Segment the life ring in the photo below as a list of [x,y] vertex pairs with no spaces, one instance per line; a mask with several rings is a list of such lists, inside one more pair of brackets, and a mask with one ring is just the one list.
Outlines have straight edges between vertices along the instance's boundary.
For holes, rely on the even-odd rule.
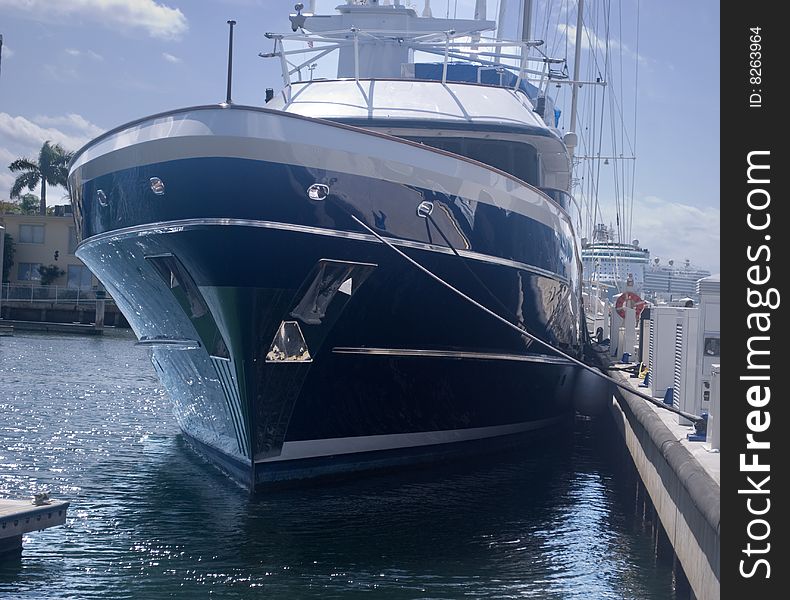
[[647,304],[646,301],[642,300],[639,295],[633,292],[623,292],[616,301],[615,305],[615,309],[620,317],[624,319],[625,317],[625,307],[626,303],[635,309],[636,319],[638,320],[642,311]]

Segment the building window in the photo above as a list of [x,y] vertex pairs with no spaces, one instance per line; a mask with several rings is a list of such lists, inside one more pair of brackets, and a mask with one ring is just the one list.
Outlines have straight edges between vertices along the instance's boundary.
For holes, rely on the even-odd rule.
[[68,253],[74,255],[77,245],[76,227],[71,226],[69,229]]
[[91,289],[92,285],[92,273],[85,265],[69,265],[67,275],[67,287],[74,289]]
[[18,272],[17,279],[21,281],[40,281],[41,276],[38,270],[41,265],[40,263],[18,263]]
[[20,243],[44,244],[44,225],[28,225],[22,224],[20,227],[20,235],[19,239]]

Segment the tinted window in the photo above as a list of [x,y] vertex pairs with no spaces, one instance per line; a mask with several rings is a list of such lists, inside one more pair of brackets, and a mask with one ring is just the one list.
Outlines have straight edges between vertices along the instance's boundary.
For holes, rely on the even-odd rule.
[[410,137],[411,140],[469,158],[504,171],[532,185],[539,186],[537,153],[534,147],[523,143],[510,141],[469,138],[443,138],[430,137],[420,138]]

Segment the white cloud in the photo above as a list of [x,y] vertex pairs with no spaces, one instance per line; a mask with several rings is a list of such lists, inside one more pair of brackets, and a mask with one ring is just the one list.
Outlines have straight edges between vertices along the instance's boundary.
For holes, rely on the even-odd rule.
[[54,2],[50,0],[0,0],[0,8],[8,8],[27,13],[36,18],[52,19],[61,17],[80,18],[118,30],[127,31],[130,27],[143,29],[152,37],[162,39],[179,39],[188,29],[187,19],[180,9],[170,7],[153,0],[70,0],[66,2]]
[[[91,139],[102,133],[102,129],[78,114],[71,114],[60,116],[36,116],[31,119],[21,116],[12,116],[7,113],[0,112],[0,168],[0,199],[8,199],[10,190],[15,178],[7,169],[8,165],[20,156],[36,160],[44,140],[61,144],[66,150],[73,151],[77,150]],[[63,188],[55,187],[50,191],[48,187],[48,204],[62,204],[62,197],[66,193]]]
[[[8,58],[12,57],[15,53],[8,45],[4,42],[2,46],[2,58]],[[2,0],[0,0],[1,4]]]
[[15,179],[13,175],[7,171],[5,172],[0,172],[0,200],[6,201],[10,199],[8,191],[9,191],[13,184]]
[[81,79],[80,75],[76,69],[72,68],[67,68],[50,64],[42,64],[42,70],[49,79],[61,83],[73,83],[73,82]]
[[[44,141],[48,140],[54,143],[58,143],[68,150],[76,150],[102,130],[77,115],[70,115],[63,117],[36,117],[41,121],[41,125],[22,116],[15,117],[3,112],[0,115],[0,139],[11,140],[22,146],[35,149],[37,153]],[[49,126],[53,124],[66,124],[72,133],[65,132],[55,127]]]
[[2,173],[3,169],[14,160],[19,157],[16,156],[6,148],[0,147],[0,173]]
[[[607,42],[596,35],[595,32],[585,28],[582,33],[582,49],[587,50],[592,49],[599,52],[605,52],[607,47]],[[625,44],[615,39],[610,38],[608,44],[610,56],[621,49],[625,56],[635,58],[641,63],[647,63],[646,59],[631,49]],[[567,24],[559,23],[557,28],[560,35],[567,35],[569,46],[574,48],[577,28],[572,24]]]
[[96,61],[103,61],[105,57],[91,50],[80,50],[72,48],[68,48],[64,51],[71,56],[78,57],[86,57]]
[[182,59],[166,52],[162,53],[163,58],[167,61],[175,64],[183,62],[182,61]]
[[693,265],[716,272],[720,271],[720,209],[713,207],[697,207],[675,202],[670,202],[654,196],[647,196],[635,206],[632,230],[642,246],[650,250],[651,258],[661,258],[664,265],[670,258],[681,264],[686,259],[690,259]]
[[31,120],[42,127],[52,127],[65,129],[68,132],[76,133],[79,136],[85,136],[92,138],[98,136],[105,130],[90,122],[79,114],[72,113],[67,115],[54,117],[48,116],[35,116]]

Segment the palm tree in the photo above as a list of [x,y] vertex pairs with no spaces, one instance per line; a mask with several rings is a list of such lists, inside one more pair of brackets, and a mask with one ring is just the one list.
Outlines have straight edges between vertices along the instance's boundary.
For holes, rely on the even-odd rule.
[[45,141],[40,151],[38,162],[25,158],[20,158],[12,162],[9,166],[9,170],[13,172],[20,172],[10,190],[10,198],[19,198],[23,188],[33,190],[41,182],[41,192],[39,209],[41,215],[46,215],[46,184],[67,186],[68,170],[68,164],[73,156],[73,152],[67,152],[58,144],[51,145],[49,141]]

